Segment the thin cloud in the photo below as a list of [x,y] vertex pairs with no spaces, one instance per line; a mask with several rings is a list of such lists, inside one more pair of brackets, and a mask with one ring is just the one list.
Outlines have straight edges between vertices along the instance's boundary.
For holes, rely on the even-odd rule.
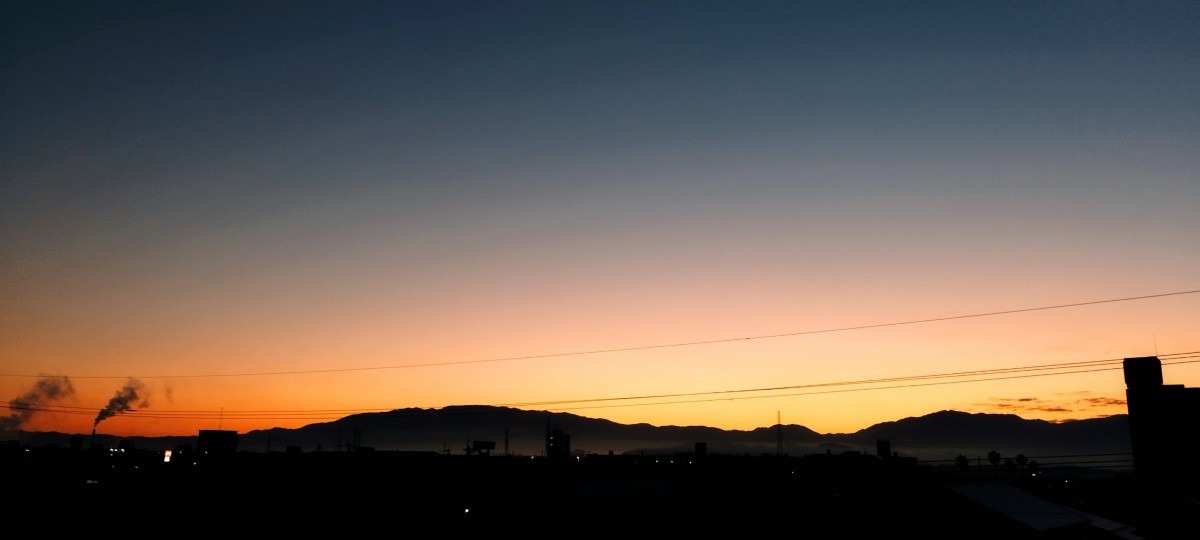
[[1077,403],[1082,403],[1092,407],[1111,407],[1120,406],[1122,407],[1127,406],[1127,401],[1123,399],[1103,397],[1096,397],[1094,398],[1090,398],[1077,400]]
[[1022,397],[1020,398],[993,398],[987,402],[977,404],[977,406],[987,409],[1012,413],[1013,412],[1045,412],[1060,413],[1073,411],[1060,402],[1031,397]]
[[1093,391],[1076,391],[1072,392],[1056,393],[1052,399],[1047,399],[1032,397],[996,397],[974,405],[984,411],[1001,411],[1005,413],[1080,413],[1095,415],[1113,415],[1112,409],[1126,406],[1127,402],[1123,399],[1104,396],[1097,396]]
[[1026,409],[1029,410],[1041,412],[1073,412],[1073,409],[1069,409],[1064,407],[1058,406],[1049,405],[1047,406],[1033,407]]

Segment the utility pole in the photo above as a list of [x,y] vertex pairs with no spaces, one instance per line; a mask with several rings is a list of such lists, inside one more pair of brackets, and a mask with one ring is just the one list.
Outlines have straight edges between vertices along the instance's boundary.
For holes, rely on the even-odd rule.
[[783,426],[782,426],[780,413],[781,412],[777,411],[777,456],[782,456],[784,452],[783,451]]

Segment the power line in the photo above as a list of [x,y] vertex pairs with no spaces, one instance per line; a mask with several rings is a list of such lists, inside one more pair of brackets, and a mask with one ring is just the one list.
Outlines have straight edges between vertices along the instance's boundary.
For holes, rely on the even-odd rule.
[[[553,409],[547,409],[552,411],[624,407],[635,406],[666,405],[723,401],[788,397],[876,390],[880,390],[919,387],[1013,379],[1039,377],[1055,375],[1062,375],[1119,370],[1121,366],[1102,368],[1027,375],[996,377],[977,379],[946,381],[942,381],[930,383],[909,384],[861,388],[830,390],[753,396],[742,396],[646,403],[587,406]],[[1165,363],[1162,365],[1200,363],[1200,360],[1190,360]],[[830,383],[830,385],[837,384],[848,384],[846,383]],[[755,390],[745,390],[750,393]]]
[[[905,388],[1084,373],[1122,369],[1119,364],[1123,359],[1106,359],[1030,366],[846,381],[759,388],[686,393],[577,399],[569,400],[497,404],[493,407],[525,407],[630,401],[711,395],[750,394],[783,390],[792,390],[933,380],[928,382],[763,395],[749,395],[701,399],[566,407],[547,409],[553,411],[638,406],[650,406],[705,402],[771,398]],[[407,410],[399,413],[386,409],[318,409],[296,410],[192,410],[160,411],[143,409],[135,413],[135,418],[206,420],[223,417],[239,420],[321,420],[336,419],[353,414],[373,413],[381,417],[414,414]],[[94,415],[97,408],[49,405],[32,405],[11,401],[0,401],[0,408],[38,412],[81,415]],[[1200,351],[1164,354],[1160,357],[1172,357],[1162,365],[1200,363]],[[937,380],[964,377],[982,377],[957,380]]]
[[712,391],[689,393],[593,399],[562,401],[536,402],[515,404],[507,404],[511,406],[552,405],[557,404],[601,401],[647,399],[733,393],[758,392],[845,385],[856,385],[929,379],[970,376],[999,373],[1033,371],[1053,369],[1061,369],[1065,367],[1086,365],[1105,364],[1121,361],[1123,359],[1106,359],[1100,360],[1034,366],[936,374],[853,381],[810,384],[736,390]]
[[[637,351],[769,339],[890,327],[1022,313],[1176,296],[1200,293],[1200,289],[1148,295],[997,311],[923,319],[892,322],[744,337],[617,348],[484,359],[406,364],[383,366],[281,371],[214,374],[152,375],[132,376],[138,379],[238,377],[312,374],[346,372],[388,370],[427,367],[502,362]],[[76,379],[128,379],[129,375],[115,376],[71,376]],[[10,374],[0,373],[0,377],[40,378],[45,374]]]
[[[1030,460],[1058,459],[1067,458],[1081,458],[1104,457],[1119,457],[1117,456],[1128,457],[1133,455],[1129,452],[1122,452],[1118,453],[1104,453],[1082,454],[1057,455],[1035,456],[1025,456]],[[936,459],[934,460],[923,460],[922,463],[955,463],[956,459]],[[1040,460],[1038,465],[1045,465]],[[1112,460],[1115,461],[1125,461],[1123,460]]]

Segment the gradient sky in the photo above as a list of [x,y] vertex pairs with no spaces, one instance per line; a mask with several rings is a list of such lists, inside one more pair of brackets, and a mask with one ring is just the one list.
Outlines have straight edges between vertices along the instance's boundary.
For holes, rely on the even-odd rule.
[[833,434],[946,409],[1058,420],[1125,413],[1122,357],[1160,355],[1166,383],[1200,386],[1200,188],[1200,6],[1195,2],[705,2],[610,1],[340,2],[5,2],[0,9],[0,406],[0,427],[153,436],[300,426],[357,412],[480,404],[563,411],[621,422],[751,429],[783,422]]

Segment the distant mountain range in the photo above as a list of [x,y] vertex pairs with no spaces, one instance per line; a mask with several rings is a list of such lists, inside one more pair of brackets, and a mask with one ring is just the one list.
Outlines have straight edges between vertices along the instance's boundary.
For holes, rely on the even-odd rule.
[[[1127,415],[1053,423],[1006,414],[969,413],[949,410],[877,424],[853,433],[821,434],[801,425],[779,425],[744,431],[698,426],[655,426],[647,424],[624,424],[567,413],[525,410],[503,407],[466,405],[432,409],[413,408],[351,415],[338,420],[289,429],[279,428],[252,431],[238,435],[238,450],[257,452],[297,449],[301,451],[376,450],[420,451],[459,454],[479,444],[492,454],[543,455],[547,433],[554,429],[569,437],[572,452],[588,454],[621,454],[638,453],[664,455],[692,453],[701,442],[709,454],[740,455],[786,454],[791,455],[856,452],[876,455],[879,441],[885,441],[893,454],[925,461],[951,460],[961,454],[975,461],[994,450],[1006,458],[1022,454],[1032,459],[1103,454],[1129,454],[1131,450]],[[53,432],[20,432],[19,443],[28,447],[69,446],[72,441],[116,447],[123,441],[137,449],[161,449],[196,445],[198,436],[120,438],[109,435],[75,435]]]

